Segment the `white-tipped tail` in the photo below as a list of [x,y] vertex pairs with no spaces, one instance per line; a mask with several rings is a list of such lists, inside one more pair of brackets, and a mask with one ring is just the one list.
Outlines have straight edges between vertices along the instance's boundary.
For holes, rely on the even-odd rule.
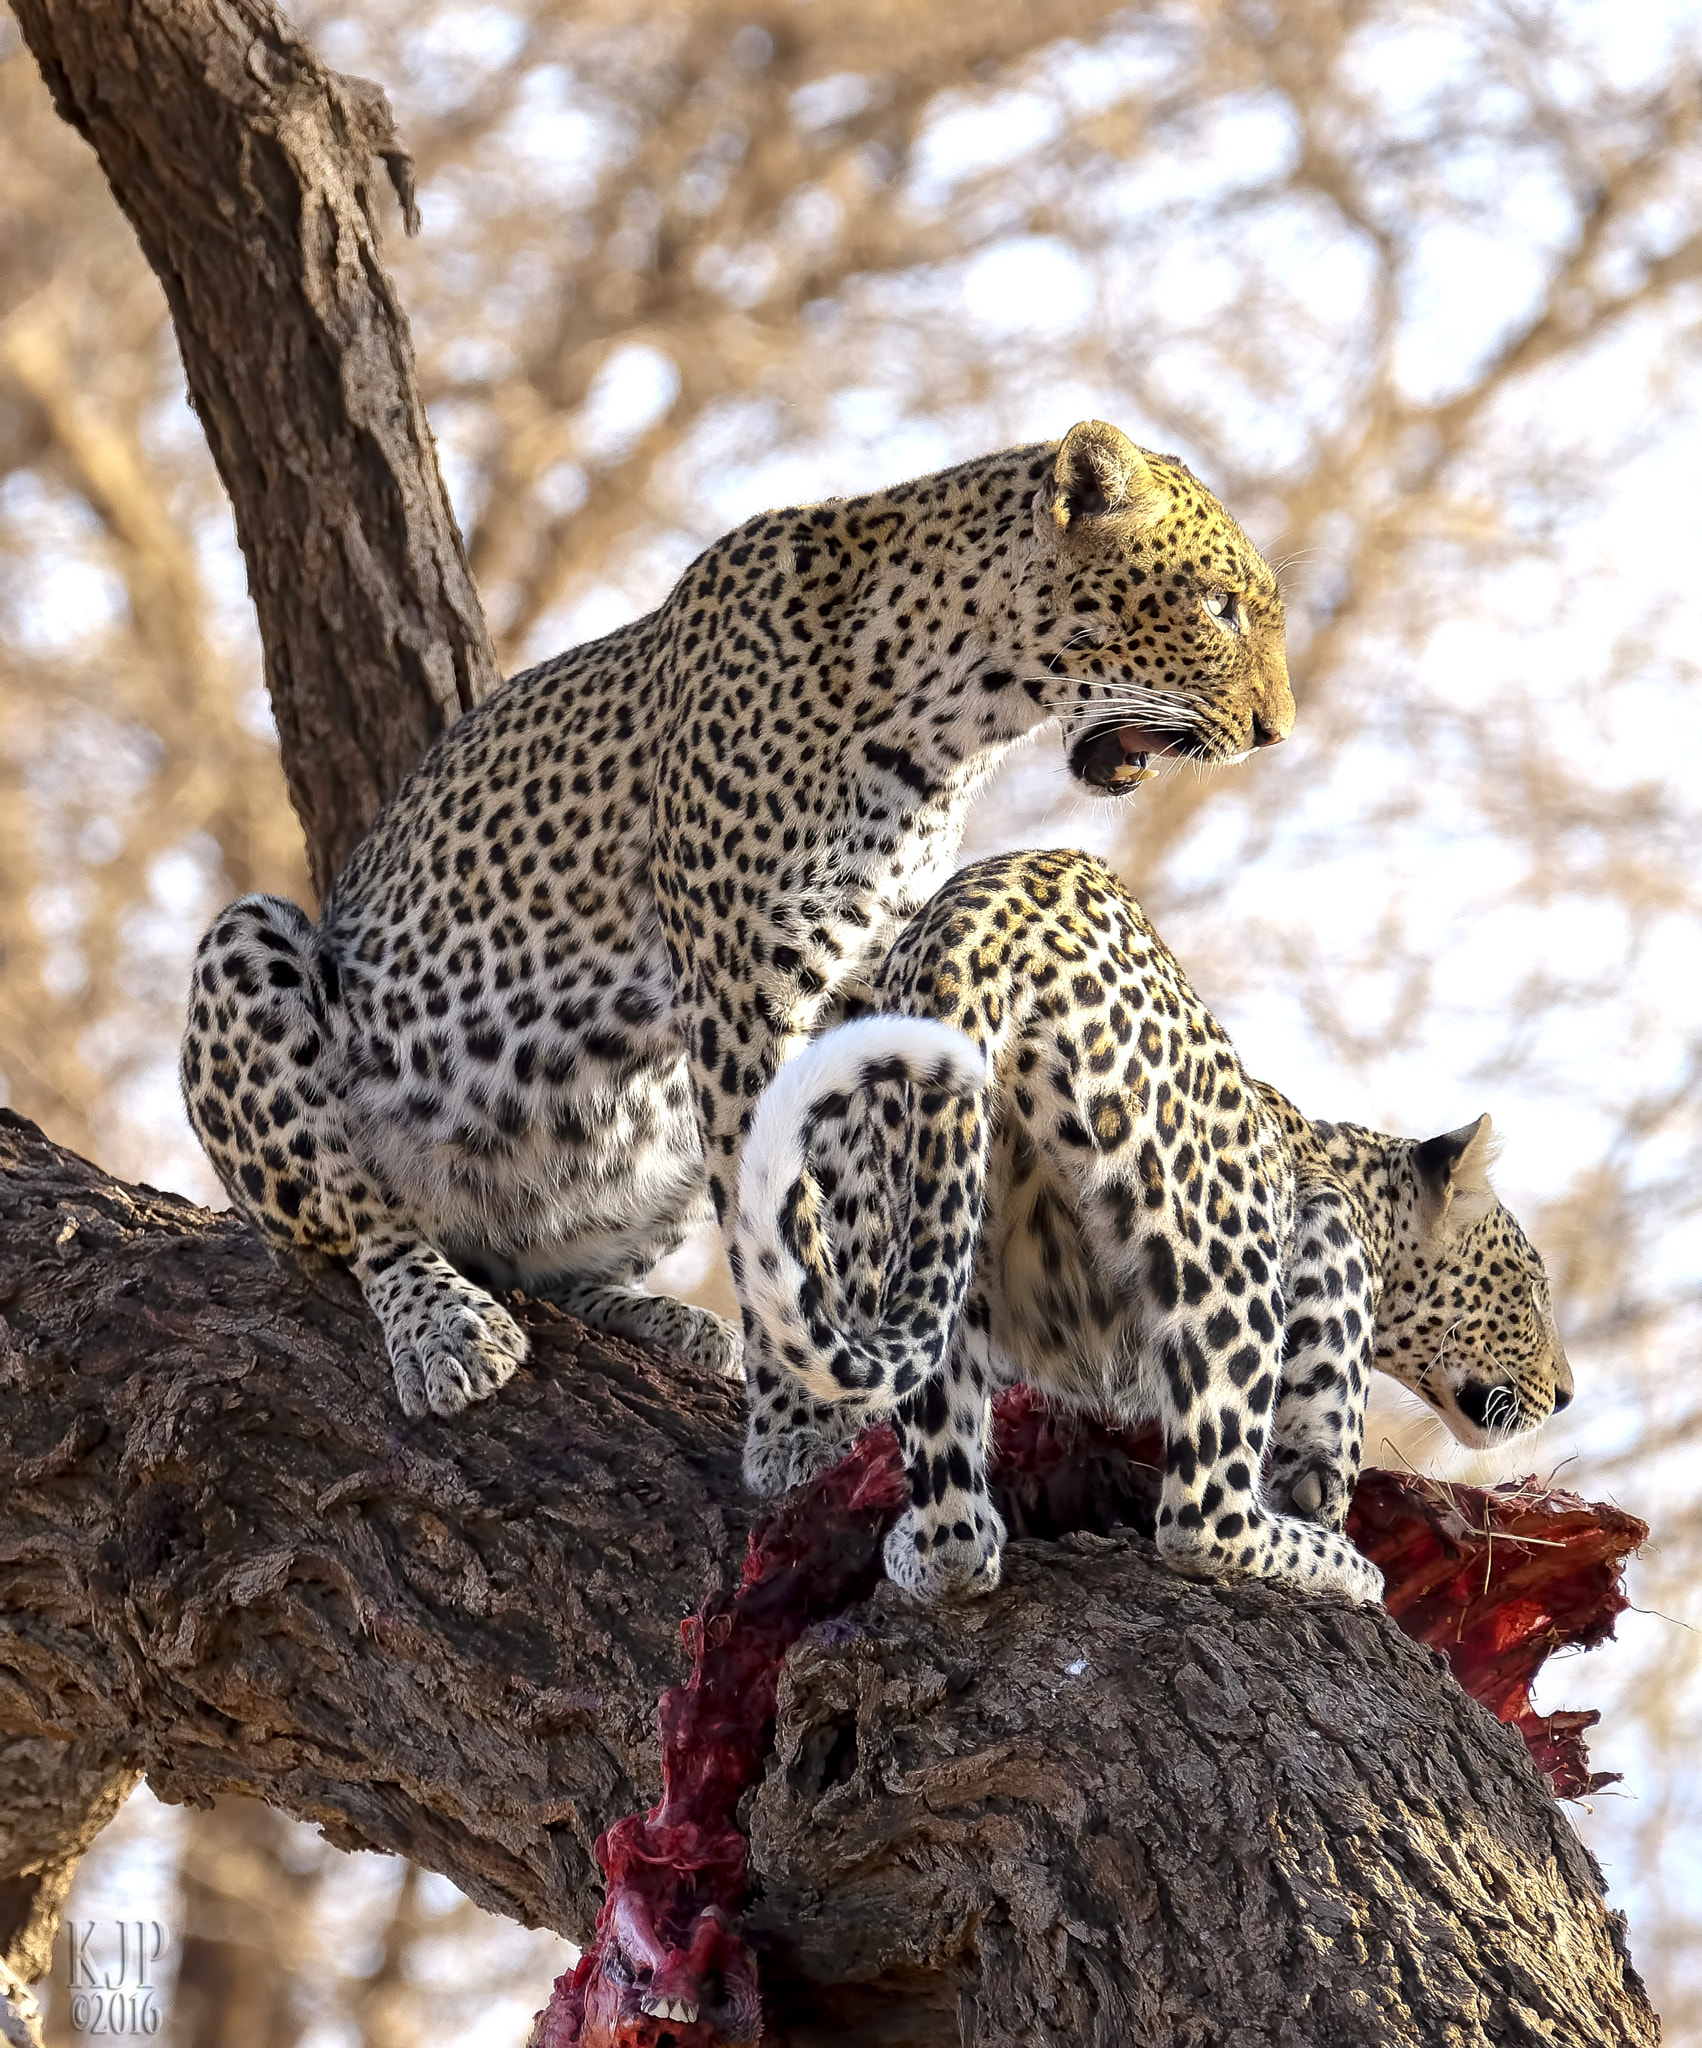
[[957,1028],[926,1018],[877,1015],[838,1025],[807,1044],[782,1066],[759,1100],[741,1163],[738,1203],[742,1236],[747,1216],[758,1231],[772,1232],[787,1194],[805,1168],[810,1127],[827,1102],[884,1080],[906,1080],[957,1095],[977,1094],[987,1085],[990,1064],[981,1049]]
[[[988,1055],[967,1036],[952,1026],[926,1018],[878,1015],[836,1026],[805,1046],[780,1069],[759,1100],[740,1168],[736,1230],[743,1301],[776,1351],[812,1380],[824,1320],[842,1338],[842,1316],[817,1293],[816,1341],[812,1341],[802,1299],[811,1278],[788,1243],[783,1223],[807,1174],[811,1139],[818,1120],[834,1101],[889,1081],[960,1097],[981,1095],[992,1077]],[[828,1275],[815,1275],[818,1289]]]

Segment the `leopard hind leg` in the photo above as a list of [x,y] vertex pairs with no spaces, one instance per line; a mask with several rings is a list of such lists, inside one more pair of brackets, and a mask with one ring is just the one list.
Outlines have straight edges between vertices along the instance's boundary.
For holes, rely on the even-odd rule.
[[452,1415],[494,1391],[526,1356],[526,1338],[493,1296],[459,1273],[400,1212],[352,1141],[338,1023],[343,988],[335,956],[306,913],[285,899],[255,894],[235,902],[219,915],[197,950],[179,1073],[188,1117],[225,1190],[276,1248],[316,1252],[347,1261],[383,1329],[398,1396],[406,1415]]
[[711,1375],[736,1378],[741,1374],[742,1344],[738,1328],[713,1309],[652,1290],[645,1276],[713,1216],[696,1151],[687,1162],[672,1154],[653,1172],[645,1194],[616,1225],[606,1225],[591,1242],[564,1235],[497,1249],[486,1243],[449,1242],[444,1248],[464,1272],[498,1286],[514,1286],[565,1311],[590,1329],[647,1348],[674,1352]]
[[767,1352],[760,1332],[746,1338],[747,1437],[742,1468],[746,1484],[762,1498],[778,1497],[807,1482],[838,1461],[865,1428],[891,1419],[890,1405],[878,1394],[824,1401],[816,1398],[796,1375]]

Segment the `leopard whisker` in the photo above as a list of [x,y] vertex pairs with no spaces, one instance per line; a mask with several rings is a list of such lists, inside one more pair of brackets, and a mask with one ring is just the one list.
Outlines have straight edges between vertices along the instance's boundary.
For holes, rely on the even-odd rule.
[[1129,694],[1106,694],[1090,702],[1061,708],[1057,715],[1066,724],[1101,723],[1120,718],[1133,722],[1151,722],[1172,730],[1199,731],[1205,722],[1196,708],[1179,700],[1155,694]]
[[[1172,705],[1193,715],[1198,715],[1198,707],[1188,700],[1173,693],[1138,683],[1126,682],[1103,684],[1079,678],[1065,678],[1094,693],[1091,698],[1083,700],[1079,708],[1091,709],[1120,704]],[[1055,681],[1060,679],[1054,676],[1037,680]]]
[[1314,547],[1296,549],[1270,565],[1273,577],[1280,581],[1283,572],[1294,564],[1315,558],[1321,551]]

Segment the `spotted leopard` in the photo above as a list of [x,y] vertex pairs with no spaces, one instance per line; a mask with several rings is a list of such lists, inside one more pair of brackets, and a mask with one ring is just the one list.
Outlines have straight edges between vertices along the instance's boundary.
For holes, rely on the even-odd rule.
[[715,1316],[647,1294],[643,1278],[702,1219],[724,1212],[751,1110],[785,1050],[833,1016],[953,865],[969,798],[1013,745],[1046,720],[1061,721],[1069,767],[1088,788],[1124,793],[1165,757],[1231,763],[1292,728],[1280,598],[1269,568],[1219,503],[1176,458],[1143,452],[1113,427],[1085,421],[1058,443],[1009,450],[873,495],[759,514],[706,551],[654,613],[514,678],[442,737],[358,847],[315,922],[285,900],[251,895],[221,912],[198,950],[180,1067],[187,1112],[222,1182],[272,1241],[347,1259],[384,1328],[403,1409],[448,1414],[495,1390],[525,1353],[522,1332],[489,1290],[521,1285],[605,1329],[730,1365],[738,1340]]
[[1064,1406],[1162,1422],[1167,1446],[1157,1543],[1176,1568],[1205,1577],[1250,1574],[1368,1602],[1382,1579],[1341,1534],[1362,1455],[1364,1405],[1373,1366],[1413,1388],[1465,1444],[1485,1445],[1542,1423],[1572,1395],[1541,1260],[1489,1187],[1490,1119],[1422,1142],[1305,1118],[1275,1089],[1253,1080],[1136,903],[1097,859],[1069,851],[1001,856],[969,867],[945,886],[899,938],[874,984],[871,1015],[826,1032],[782,1068],[759,1102],[742,1168],[733,1251],[745,1323],[750,1412],[745,1472],[758,1492],[781,1492],[836,1456],[866,1422],[893,1419],[909,1471],[912,1505],[886,1544],[888,1575],[920,1597],[995,1586],[1004,1531],[985,1485],[990,1392],[1027,1381]]

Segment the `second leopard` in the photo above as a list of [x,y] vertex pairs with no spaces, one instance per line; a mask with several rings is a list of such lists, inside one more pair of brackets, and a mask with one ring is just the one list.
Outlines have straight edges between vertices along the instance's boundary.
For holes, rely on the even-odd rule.
[[919,1597],[995,1586],[1004,1532],[985,1485],[989,1392],[1023,1380],[1063,1405],[1163,1423],[1167,1447],[1157,1543],[1176,1568],[1203,1576],[1256,1575],[1361,1601],[1379,1597],[1381,1577],[1341,1534],[1362,1454],[1364,1408],[1373,1366],[1413,1388],[1464,1443],[1482,1446],[1543,1422],[1572,1395],[1541,1261],[1488,1184],[1489,1119],[1423,1142],[1307,1119],[1274,1089],[1253,1080],[1136,903],[1091,855],[1066,852],[998,856],[954,877],[899,938],[876,981],[873,1015],[824,1034],[781,1070],[759,1104],[741,1172],[735,1264],[745,1316],[750,1412],[745,1474],[759,1492],[778,1493],[833,1459],[868,1421],[894,1421],[910,1474],[912,1505],[887,1541],[888,1575]]

